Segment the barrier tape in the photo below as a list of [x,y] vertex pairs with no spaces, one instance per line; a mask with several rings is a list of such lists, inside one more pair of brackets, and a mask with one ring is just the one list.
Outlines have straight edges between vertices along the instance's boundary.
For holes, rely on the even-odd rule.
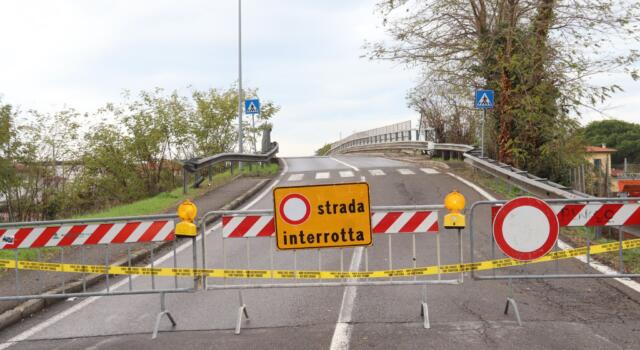
[[[551,253],[538,259],[528,262],[519,261],[509,258],[491,260],[479,262],[389,270],[344,272],[338,271],[269,270],[223,269],[160,268],[68,264],[25,261],[17,261],[18,269],[57,272],[83,273],[121,275],[132,275],[170,277],[188,277],[205,276],[211,278],[241,278],[264,279],[333,279],[356,278],[382,278],[408,276],[423,276],[474,271],[479,271],[568,259],[578,256],[586,255],[588,247],[580,247]],[[590,246],[590,254],[592,255],[615,251],[619,249],[619,242],[594,245]],[[622,242],[622,250],[640,248],[640,238]],[[0,268],[15,269],[16,260],[0,259]]]

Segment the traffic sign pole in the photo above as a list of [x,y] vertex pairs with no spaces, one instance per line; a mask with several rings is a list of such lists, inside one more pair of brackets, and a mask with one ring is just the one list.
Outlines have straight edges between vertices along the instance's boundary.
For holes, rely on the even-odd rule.
[[483,117],[481,125],[481,158],[485,157],[484,156],[485,142],[485,133],[486,113],[486,109],[483,109]]

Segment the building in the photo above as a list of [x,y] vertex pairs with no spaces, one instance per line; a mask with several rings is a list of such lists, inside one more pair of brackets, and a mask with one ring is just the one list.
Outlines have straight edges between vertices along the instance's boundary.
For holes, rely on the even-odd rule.
[[595,146],[586,146],[585,158],[593,165],[595,170],[606,176],[610,176],[611,172],[611,155],[618,150],[611,148],[607,148],[604,143],[601,147]]

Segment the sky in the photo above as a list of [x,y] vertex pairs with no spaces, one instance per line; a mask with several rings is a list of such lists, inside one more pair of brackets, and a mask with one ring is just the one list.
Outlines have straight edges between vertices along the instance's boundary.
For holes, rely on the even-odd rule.
[[[21,110],[36,109],[43,112],[52,112],[67,107],[90,113],[110,102],[120,101],[123,90],[135,92],[160,87],[168,91],[176,89],[186,95],[191,89],[228,88],[238,79],[238,6],[236,0],[196,1],[141,0],[137,1],[22,1],[3,0],[0,5],[0,96],[3,102],[19,106]],[[418,82],[419,71],[394,62],[372,61],[360,57],[367,53],[362,47],[365,41],[374,41],[386,38],[379,15],[374,12],[375,0],[344,1],[244,0],[242,4],[243,82],[245,87],[258,88],[260,97],[281,106],[281,110],[272,121],[274,128],[271,139],[279,142],[282,156],[309,156],[324,144],[354,132],[408,120],[417,121],[419,115],[407,107],[405,96],[408,90]],[[616,82],[626,89],[602,106],[607,116],[585,110],[582,123],[609,117],[640,123],[640,84],[623,75],[596,76],[595,81]]]

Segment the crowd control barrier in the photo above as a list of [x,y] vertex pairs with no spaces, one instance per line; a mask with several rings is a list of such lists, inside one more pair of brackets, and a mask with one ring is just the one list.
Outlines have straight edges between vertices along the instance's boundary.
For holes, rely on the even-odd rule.
[[[210,228],[206,226],[207,219],[217,215],[221,216],[221,222],[213,227],[222,233],[205,238],[214,240],[214,244],[206,243],[202,234],[203,264],[206,272],[214,266],[222,273],[214,278],[204,276],[206,290],[238,290],[239,303],[236,330],[236,334],[240,333],[243,317],[249,319],[249,313],[242,294],[242,290],[263,288],[308,288],[317,287],[419,285],[423,288],[420,309],[425,329],[430,327],[427,299],[427,284],[458,284],[463,282],[462,272],[454,279],[443,279],[441,273],[445,268],[443,261],[456,266],[462,263],[461,236],[451,232],[452,238],[446,239],[446,244],[456,248],[447,250],[451,255],[442,256],[439,216],[442,205],[425,205],[421,206],[373,206],[371,225],[375,243],[365,247],[281,251],[276,248],[273,210],[213,211],[205,214],[200,222],[204,233]],[[400,249],[411,254],[394,254],[394,249]],[[347,257],[352,257],[348,269],[345,261]],[[417,268],[430,265],[430,270]],[[207,247],[214,248],[215,252],[207,251]],[[362,270],[360,263],[362,259],[364,265]]]
[[[531,197],[522,197],[517,200],[507,201],[503,200],[474,202],[469,211],[469,231],[471,275],[474,280],[507,280],[509,287],[509,294],[507,298],[504,313],[508,314],[509,308],[512,307],[518,324],[522,323],[517,303],[513,295],[512,281],[530,279],[615,278],[638,278],[640,274],[625,273],[623,257],[623,251],[640,247],[638,239],[626,240],[622,227],[640,224],[640,205],[637,198],[596,198],[574,199],[551,199],[543,200]],[[558,233],[562,227],[583,227],[613,227],[617,232],[617,241],[592,246],[589,230],[583,230],[586,243],[586,247],[571,249],[562,249],[559,245]],[[578,273],[564,272],[567,268],[561,268],[562,261],[572,257],[585,256],[585,263],[592,264],[592,255],[607,252],[618,253],[618,272],[605,274],[589,268],[592,272]],[[549,228],[549,235],[541,238],[522,241],[522,237],[510,238],[502,231],[527,232],[527,227],[537,232],[544,232]],[[479,246],[490,247],[490,252],[480,250]],[[481,232],[476,225],[491,228]],[[536,213],[536,206],[541,207],[540,211]],[[492,260],[485,261],[488,254]],[[490,261],[491,266],[482,266]]]
[[[14,295],[1,295],[0,301],[10,301],[34,299],[51,299],[98,296],[116,296],[142,294],[160,294],[160,310],[157,315],[153,335],[155,339],[161,319],[166,316],[175,327],[175,321],[165,304],[165,294],[196,291],[198,279],[189,277],[189,281],[179,280],[177,273],[169,277],[158,276],[155,264],[158,249],[166,247],[169,251],[168,264],[178,271],[178,264],[191,272],[186,276],[193,276],[192,270],[197,267],[195,236],[192,240],[193,254],[191,261],[178,261],[176,237],[174,231],[177,215],[157,215],[149,216],[8,223],[0,224],[0,251],[13,251],[12,258],[1,260],[0,267],[14,272],[15,278]],[[96,275],[104,276],[105,288],[99,291],[92,291],[88,282],[97,279]],[[27,279],[41,283],[36,289],[44,292],[35,294],[22,287]],[[134,267],[135,261],[149,257],[150,268]],[[68,272],[81,275],[79,280],[69,280]],[[119,275],[127,275],[124,279],[114,282],[114,278]],[[114,257],[125,256],[115,265]],[[143,277],[134,278],[135,274]]]

